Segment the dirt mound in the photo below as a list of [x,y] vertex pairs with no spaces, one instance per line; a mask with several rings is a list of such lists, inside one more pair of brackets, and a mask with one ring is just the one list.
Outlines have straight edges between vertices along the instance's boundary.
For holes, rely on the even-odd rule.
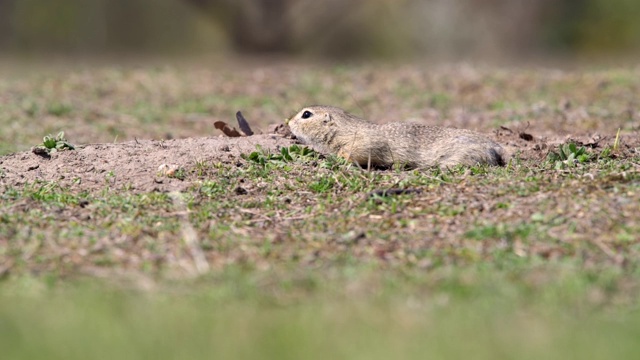
[[[49,157],[40,156],[30,151],[12,154],[0,157],[0,189],[5,190],[10,187],[18,187],[37,181],[54,181],[62,186],[81,191],[92,192],[102,190],[107,186],[112,189],[121,189],[134,192],[167,191],[182,191],[192,185],[192,180],[180,178],[180,169],[187,170],[193,169],[199,162],[206,164],[220,162],[229,164],[241,161],[241,154],[248,154],[256,150],[258,145],[264,150],[279,151],[279,147],[286,147],[293,144],[294,140],[275,134],[243,137],[211,137],[162,140],[140,140],[118,143],[89,144],[80,146],[74,151],[62,151],[54,153]],[[524,160],[541,160],[560,143],[573,142],[595,149],[613,145],[614,136],[541,136],[501,127],[488,136],[504,146],[510,156],[515,155]],[[635,136],[624,136],[620,138],[627,149],[639,146],[640,142]]]
[[136,192],[163,191],[180,191],[190,186],[191,182],[182,180],[173,170],[193,168],[199,162],[234,162],[239,160],[242,153],[248,154],[256,150],[256,145],[260,145],[263,149],[276,151],[279,147],[292,145],[293,141],[277,135],[257,135],[249,137],[212,137],[177,139],[160,141],[156,140],[140,140],[111,144],[91,144],[79,146],[76,151],[63,151],[54,153],[48,158],[29,152],[22,152],[0,157],[0,188],[17,187],[36,181],[56,181],[62,186],[90,192],[102,189],[106,186],[117,189],[126,189]]

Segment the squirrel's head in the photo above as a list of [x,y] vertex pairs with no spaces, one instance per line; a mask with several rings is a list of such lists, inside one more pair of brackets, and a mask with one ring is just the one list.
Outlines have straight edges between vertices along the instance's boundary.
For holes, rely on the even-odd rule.
[[326,106],[310,106],[302,109],[294,116],[287,121],[287,123],[290,127],[293,134],[298,138],[304,142],[313,144],[317,142],[316,139],[324,136],[330,128],[335,126],[340,113],[344,113],[342,109]]
[[304,124],[328,124],[332,119],[332,113],[335,114],[337,110],[342,111],[341,109],[325,106],[310,106],[302,109],[294,116],[287,120],[288,126],[298,126]]

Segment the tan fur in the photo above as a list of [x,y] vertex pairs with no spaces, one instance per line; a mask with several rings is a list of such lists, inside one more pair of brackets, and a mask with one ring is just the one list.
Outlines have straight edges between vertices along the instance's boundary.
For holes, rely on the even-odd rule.
[[[366,167],[370,165],[387,167],[396,164],[414,168],[437,166],[449,167],[461,164],[469,166],[479,164],[504,165],[505,152],[501,146],[478,133],[468,130],[399,122],[377,125],[346,112],[339,108],[327,106],[310,106],[303,109],[288,121],[292,133],[303,142],[325,152],[333,153]],[[306,110],[312,114],[308,119],[302,119]]]

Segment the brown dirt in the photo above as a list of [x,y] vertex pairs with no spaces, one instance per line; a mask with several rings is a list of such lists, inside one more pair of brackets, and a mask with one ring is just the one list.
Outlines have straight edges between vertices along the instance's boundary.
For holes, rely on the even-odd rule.
[[114,189],[128,189],[135,192],[166,191],[181,191],[190,186],[190,182],[163,175],[161,165],[165,165],[169,168],[180,168],[187,169],[195,166],[197,162],[221,162],[232,163],[240,159],[240,154],[247,154],[256,150],[256,145],[260,145],[263,149],[275,151],[282,146],[289,146],[294,142],[278,135],[257,135],[249,137],[228,138],[224,137],[212,137],[177,139],[160,141],[154,140],[139,140],[113,144],[91,144],[80,146],[74,151],[62,151],[54,153],[48,158],[27,151],[0,157],[0,168],[4,173],[4,177],[0,177],[1,187],[18,187],[38,180],[47,181],[56,181],[62,186],[69,186],[87,192],[97,191],[104,188],[107,183]]

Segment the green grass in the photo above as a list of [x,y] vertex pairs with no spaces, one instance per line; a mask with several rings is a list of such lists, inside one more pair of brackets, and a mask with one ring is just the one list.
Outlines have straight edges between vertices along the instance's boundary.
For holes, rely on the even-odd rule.
[[424,276],[423,271],[386,271],[346,266],[326,277],[309,270],[263,274],[231,267],[222,273],[193,282],[167,283],[160,289],[134,292],[96,286],[95,281],[73,285],[47,285],[24,277],[4,284],[0,302],[0,343],[5,357],[14,359],[191,358],[318,358],[467,358],[483,359],[542,358],[548,359],[577,358],[601,359],[637,357],[639,353],[640,319],[635,311],[593,312],[593,300],[608,297],[599,288],[614,287],[615,272],[594,272],[576,276],[576,264],[557,264],[551,267],[538,264],[537,277],[554,278],[543,288],[538,288],[527,268],[517,261],[501,261],[508,269],[486,265],[470,271],[447,267]]
[[[590,262],[604,269],[610,265],[606,248],[624,258],[627,265],[636,264],[637,243],[630,235],[639,228],[632,215],[638,210],[639,174],[629,171],[629,164],[609,159],[574,164],[571,170],[554,170],[554,160],[537,164],[521,163],[505,168],[479,167],[421,171],[366,171],[333,156],[322,158],[305,148],[294,146],[273,154],[260,150],[246,155],[242,165],[202,162],[189,169],[180,169],[180,179],[195,180],[193,187],[183,195],[189,214],[188,220],[211,253],[221,252],[231,263],[260,263],[275,267],[274,260],[306,266],[305,258],[329,265],[341,264],[345,250],[357,261],[403,267],[424,263],[438,264],[492,262],[494,252],[508,251],[532,260],[539,256]],[[106,172],[103,190],[91,192],[83,191],[81,183],[65,189],[55,182],[31,183],[21,188],[7,188],[1,198],[3,203],[0,234],[11,240],[3,244],[3,253],[11,255],[13,274],[29,273],[34,266],[63,277],[92,264],[134,264],[133,270],[152,269],[159,274],[176,269],[175,259],[189,262],[181,238],[181,219],[174,214],[182,212],[165,193],[134,194],[110,189],[110,174]],[[370,192],[390,188],[421,189],[421,193],[386,197],[366,196]],[[365,234],[365,240],[350,248],[340,243],[341,236],[352,232]],[[87,245],[87,241],[103,245],[77,256],[71,255]],[[229,248],[229,238],[244,245]],[[45,239],[65,239],[57,245]],[[24,260],[26,256],[37,256],[38,261]],[[629,241],[612,243],[612,237]]]
[[[194,279],[188,249],[181,240],[181,221],[168,194],[132,194],[111,190],[107,180],[103,191],[88,193],[50,183],[36,183],[2,193],[3,208],[23,204],[19,212],[2,211],[0,236],[11,240],[0,248],[0,255],[11,261],[9,276],[0,285],[0,345],[8,358],[207,358],[214,354],[226,358],[451,358],[635,358],[640,352],[638,306],[640,279],[636,221],[637,201],[621,202],[614,214],[603,204],[618,204],[621,194],[635,198],[640,188],[637,172],[620,176],[626,164],[608,159],[578,164],[567,173],[553,170],[553,162],[538,164],[517,161],[509,168],[485,168],[420,171],[368,171],[298,148],[289,148],[276,154],[259,150],[246,156],[242,166],[202,162],[184,172],[186,179],[203,179],[184,195],[190,219],[213,271]],[[395,186],[424,189],[425,193],[366,199],[365,192]],[[612,259],[597,246],[602,241],[623,260]],[[480,191],[488,194],[481,207],[473,199]],[[238,187],[246,188],[248,193],[231,194]],[[584,173],[597,174],[585,181]]]
[[[260,148],[235,160],[203,159],[170,175],[192,185],[179,196],[159,192],[141,193],[117,186],[114,172],[106,172],[99,189],[89,189],[81,183],[35,182],[2,187],[0,194],[0,347],[4,358],[223,358],[464,358],[494,359],[637,358],[640,353],[640,238],[640,181],[638,149],[616,141],[616,148],[594,149],[566,144],[539,158],[516,156],[507,166],[414,170],[366,170],[335,156],[324,156],[298,145],[271,152]],[[222,119],[238,110],[256,111],[256,121],[281,120],[305,102],[340,104],[362,113],[397,117],[458,115],[496,120],[501,125],[531,120],[534,131],[601,131],[613,140],[618,128],[627,136],[637,120],[626,113],[637,79],[634,71],[622,71],[630,79],[597,84],[620,78],[621,71],[560,74],[528,71],[487,71],[469,79],[450,70],[431,73],[409,67],[393,69],[348,66],[330,70],[304,69],[269,83],[252,82],[252,73],[191,71],[168,68],[156,71],[108,69],[72,76],[35,77],[14,83],[0,83],[0,98],[0,153],[24,149],[41,141],[43,134],[64,129],[75,145],[137,136],[162,137],[168,129],[176,135],[201,136],[206,127],[200,116],[209,114]],[[186,240],[194,235],[210,270],[198,271],[192,247]],[[387,197],[370,194],[385,189],[421,190]],[[26,126],[40,119],[43,127]],[[21,103],[5,101],[23,95]],[[559,103],[571,99],[569,110]]]

